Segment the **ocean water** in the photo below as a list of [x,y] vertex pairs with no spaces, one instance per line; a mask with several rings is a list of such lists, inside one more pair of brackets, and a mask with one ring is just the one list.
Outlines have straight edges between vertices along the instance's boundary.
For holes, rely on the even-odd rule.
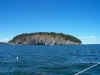
[[[86,68],[91,66],[100,62],[100,46],[99,44],[87,45],[77,45],[59,46],[32,46],[26,45],[28,46],[20,45],[8,45],[0,44],[0,75],[74,75],[79,72],[85,69]],[[100,75],[100,65],[98,65],[84,72],[79,74],[80,75]]]

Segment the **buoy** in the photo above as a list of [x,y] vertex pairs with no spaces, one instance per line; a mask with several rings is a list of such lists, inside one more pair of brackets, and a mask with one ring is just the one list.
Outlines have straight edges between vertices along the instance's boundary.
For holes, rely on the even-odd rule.
[[18,63],[19,57],[17,55],[16,60],[17,64]]

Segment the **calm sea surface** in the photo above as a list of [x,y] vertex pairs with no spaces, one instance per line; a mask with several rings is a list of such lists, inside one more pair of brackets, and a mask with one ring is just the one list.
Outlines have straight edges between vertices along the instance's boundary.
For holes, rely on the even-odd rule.
[[[88,67],[100,62],[100,45],[83,45],[75,46],[77,45],[60,46],[34,46],[12,45],[6,45],[0,44],[0,75],[75,75],[75,73],[79,72]],[[91,69],[87,70],[87,71],[80,74],[78,75],[100,75],[100,65],[98,65]]]

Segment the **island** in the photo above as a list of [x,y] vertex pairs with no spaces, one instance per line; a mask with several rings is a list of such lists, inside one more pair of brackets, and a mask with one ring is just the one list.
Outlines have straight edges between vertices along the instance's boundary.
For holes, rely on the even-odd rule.
[[81,40],[71,35],[61,33],[49,32],[38,32],[34,33],[24,33],[16,36],[11,40],[7,42],[10,44],[15,44],[30,45],[80,45],[82,43]]
[[5,42],[0,42],[1,45],[9,45],[9,43]]

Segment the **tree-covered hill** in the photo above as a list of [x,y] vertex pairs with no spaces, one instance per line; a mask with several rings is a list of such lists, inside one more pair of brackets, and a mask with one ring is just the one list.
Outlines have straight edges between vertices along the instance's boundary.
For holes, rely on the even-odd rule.
[[26,33],[15,36],[12,40],[11,40],[7,43],[16,44],[21,44],[36,45],[61,45],[76,44],[81,44],[82,42],[77,38],[71,35],[67,35],[62,33],[48,32],[39,32],[35,33]]

